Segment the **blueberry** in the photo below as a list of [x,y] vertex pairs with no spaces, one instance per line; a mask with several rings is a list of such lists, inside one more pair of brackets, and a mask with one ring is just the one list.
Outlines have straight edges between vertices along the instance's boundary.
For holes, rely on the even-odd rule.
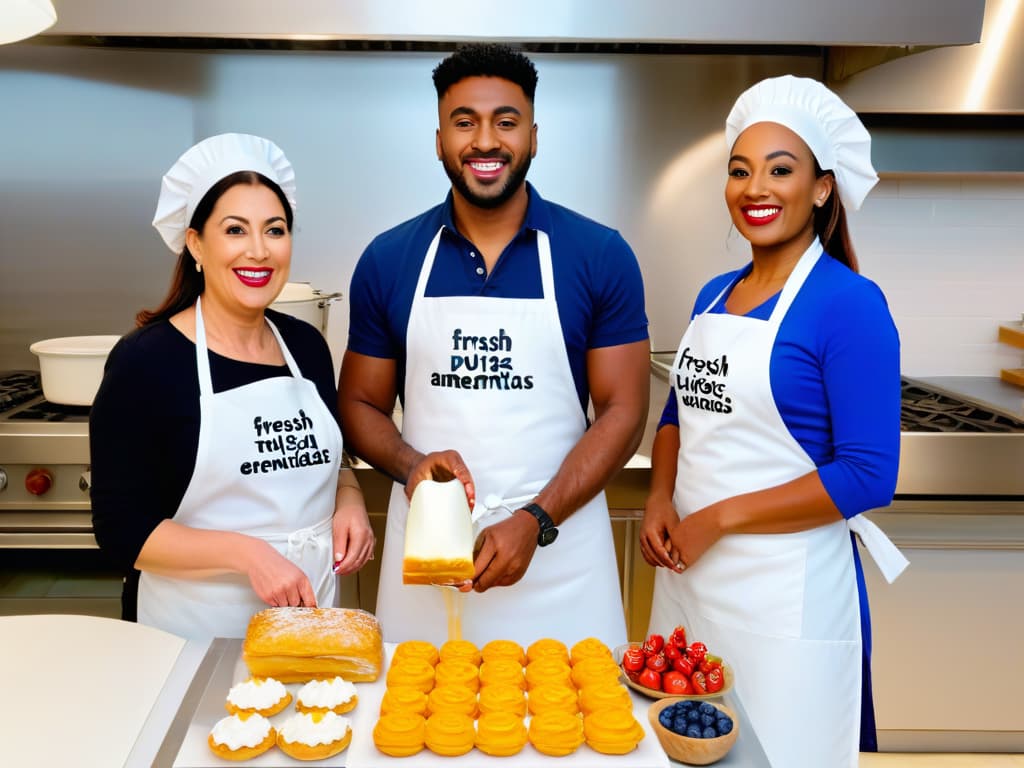
[[688,727],[689,723],[684,715],[680,715],[673,718],[671,725],[669,726],[672,731],[679,734],[685,734]]
[[688,722],[693,723],[699,723],[701,717],[700,712],[696,709],[691,709],[686,712],[686,718]]
[[715,728],[710,726],[708,726],[703,729],[702,734],[702,738],[706,739],[710,739],[718,737],[719,735]]
[[733,720],[724,714],[717,720],[717,730],[720,735],[725,735],[731,732],[733,728]]
[[710,715],[714,715],[717,713],[717,709],[711,704],[707,702],[702,702],[699,706],[699,710],[701,714]]
[[700,727],[696,725],[690,725],[687,729],[685,735],[690,738],[695,738],[697,739],[702,738],[702,731]]
[[670,728],[673,720],[672,707],[667,707],[660,712],[659,717],[659,721],[661,725],[667,728]]
[[704,728],[714,726],[716,719],[713,715],[707,714],[702,714],[700,719],[700,723]]
[[694,708],[696,705],[694,701],[688,700],[684,700],[680,702],[677,702],[674,706],[682,711],[685,711]]

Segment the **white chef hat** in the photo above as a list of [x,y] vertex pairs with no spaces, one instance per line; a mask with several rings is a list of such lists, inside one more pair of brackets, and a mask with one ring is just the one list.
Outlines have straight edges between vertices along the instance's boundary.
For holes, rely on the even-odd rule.
[[870,157],[870,135],[856,114],[833,92],[816,80],[786,75],[764,80],[751,87],[738,98],[727,118],[725,131],[727,146],[731,149],[740,133],[748,127],[758,122],[773,122],[790,129],[807,144],[823,170],[830,170],[834,173],[840,198],[846,207],[857,210],[878,179]]
[[279,147],[267,139],[247,134],[227,133],[207,138],[193,146],[180,157],[163,177],[153,225],[171,250],[176,254],[182,253],[185,243],[185,234],[197,205],[210,188],[227,176],[240,171],[255,171],[275,182],[281,187],[294,213],[295,207],[295,176],[293,168]]

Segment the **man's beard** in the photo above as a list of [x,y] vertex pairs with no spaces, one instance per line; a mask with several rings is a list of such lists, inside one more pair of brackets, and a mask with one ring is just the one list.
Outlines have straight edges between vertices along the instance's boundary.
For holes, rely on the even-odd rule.
[[[520,164],[510,167],[510,172],[503,186],[493,196],[482,196],[472,190],[459,168],[450,164],[447,155],[442,154],[442,162],[445,170],[454,188],[471,204],[482,209],[493,209],[499,207],[509,200],[517,192],[524,182],[531,164],[532,158],[527,154]],[[476,156],[472,159],[487,160],[490,156]],[[493,155],[492,159],[506,159],[501,155]]]

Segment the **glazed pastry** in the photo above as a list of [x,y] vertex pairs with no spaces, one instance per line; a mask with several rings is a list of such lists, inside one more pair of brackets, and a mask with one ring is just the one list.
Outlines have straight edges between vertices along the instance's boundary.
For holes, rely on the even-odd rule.
[[466,659],[460,658],[453,658],[440,661],[435,670],[435,684],[439,686],[444,685],[460,685],[468,688],[475,693],[480,689],[479,671],[477,666]]
[[583,659],[595,656],[606,656],[614,661],[611,651],[608,646],[598,639],[593,637],[589,637],[580,641],[573,645],[570,654],[570,663],[573,667]]
[[525,674],[528,689],[541,685],[557,684],[572,687],[571,672],[570,667],[554,656],[540,658],[527,666]]
[[479,650],[472,642],[464,640],[450,640],[443,643],[439,650],[439,658],[441,662],[459,658],[467,660],[478,667],[481,662],[481,655]]
[[416,640],[411,640],[399,643],[394,650],[391,662],[393,664],[410,657],[425,660],[433,666],[437,664],[439,660],[438,650],[433,644],[426,641]]
[[329,711],[339,715],[352,711],[358,702],[358,698],[355,685],[337,676],[331,680],[314,680],[304,685],[299,691],[296,698],[296,709],[300,712],[316,712],[325,713]]
[[245,713],[254,713],[269,717],[277,714],[285,709],[292,701],[292,696],[281,682],[272,678],[252,678],[236,684],[230,688],[225,705],[228,712],[232,714]]
[[380,714],[383,715],[395,712],[402,712],[426,716],[427,700],[427,694],[418,688],[407,686],[396,686],[386,688],[380,706]]
[[403,712],[393,712],[380,717],[375,725],[372,733],[374,744],[380,752],[393,757],[407,757],[418,753],[423,749],[425,736],[425,718],[421,715]]
[[521,689],[526,689],[526,681],[523,668],[519,662],[510,658],[499,658],[491,661],[485,661],[481,664],[479,672],[480,687],[485,687],[496,684],[503,685],[513,685]]
[[535,749],[544,754],[559,757],[568,755],[575,751],[584,741],[583,725],[582,720],[578,715],[572,715],[561,711],[553,710],[531,718],[528,730],[528,739]]
[[283,752],[291,757],[301,760],[318,760],[327,758],[342,752],[352,740],[352,731],[349,719],[329,711],[325,713],[298,713],[291,716],[278,731],[276,744]]
[[495,684],[482,687],[479,694],[478,708],[481,715],[492,712],[508,712],[516,715],[521,718],[525,716],[527,711],[527,700],[522,690],[518,686]]
[[397,664],[393,664],[387,673],[386,684],[388,688],[402,686],[407,686],[416,688],[424,693],[428,693],[434,686],[435,668],[427,662],[421,659],[408,658]]
[[586,743],[594,750],[606,754],[621,755],[633,751],[644,737],[644,731],[631,712],[627,713],[614,709],[600,709],[584,717],[583,724]]
[[558,640],[551,638],[543,638],[536,641],[529,646],[526,653],[527,659],[527,664],[532,662],[543,656],[554,655],[566,664],[569,664],[569,653],[568,649],[564,643]]
[[521,751],[527,741],[527,729],[523,722],[522,718],[510,712],[492,712],[481,716],[477,724],[477,731],[475,744],[478,749],[486,754],[496,756],[507,756],[516,754]]
[[577,692],[572,687],[559,684],[538,685],[530,690],[528,696],[528,708],[531,715],[537,715],[552,711],[561,711],[575,716],[579,711],[578,698]]
[[260,714],[242,712],[226,717],[216,723],[208,737],[208,744],[212,752],[219,757],[236,761],[249,760],[269,750],[276,743],[276,732],[269,720]]
[[475,744],[476,734],[473,719],[468,716],[452,712],[440,712],[429,717],[426,722],[425,731],[425,741],[427,748],[436,754],[444,756],[455,756],[462,755],[470,751]]
[[428,694],[427,711],[428,717],[439,712],[453,712],[474,718],[478,715],[477,698],[476,693],[471,689],[462,685],[438,685]]
[[618,684],[623,670],[615,663],[612,657],[606,657],[599,655],[590,657],[582,659],[572,667],[571,676],[574,685],[580,689],[595,685],[603,685]]
[[250,619],[243,645],[242,656],[254,677],[272,677],[285,683],[339,677],[352,682],[368,682],[376,680],[382,670],[383,660],[383,644],[380,624],[372,614],[358,609],[334,608],[277,607],[261,610]]
[[482,663],[499,659],[510,659],[515,661],[521,666],[526,665],[526,656],[521,646],[516,642],[509,640],[493,640],[484,645],[481,651],[481,655]]
[[585,687],[579,691],[579,700],[580,710],[586,715],[598,710],[609,709],[615,709],[632,712],[633,706],[632,699],[627,689],[618,682],[614,684],[598,684]]

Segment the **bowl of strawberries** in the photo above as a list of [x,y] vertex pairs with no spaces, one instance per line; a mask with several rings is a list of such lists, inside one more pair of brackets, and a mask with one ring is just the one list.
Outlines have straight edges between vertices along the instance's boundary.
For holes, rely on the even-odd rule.
[[642,642],[627,643],[614,649],[614,657],[622,670],[625,684],[650,698],[683,697],[700,699],[720,697],[732,688],[733,678],[731,668],[699,641],[688,641],[685,628],[678,625],[669,635],[651,634]]

